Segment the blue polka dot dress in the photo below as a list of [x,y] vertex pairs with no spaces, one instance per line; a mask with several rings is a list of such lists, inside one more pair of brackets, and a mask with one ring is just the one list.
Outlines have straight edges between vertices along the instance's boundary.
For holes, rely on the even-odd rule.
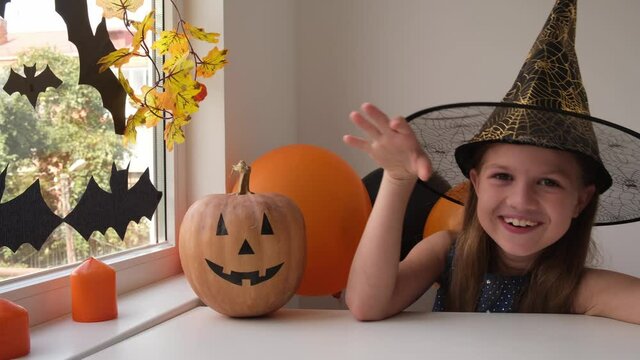
[[[517,306],[519,298],[529,281],[529,275],[519,276],[503,276],[496,274],[485,274],[476,308],[476,312],[499,312],[503,313],[512,312],[517,312]],[[448,255],[445,270],[439,281],[441,286],[438,290],[432,311],[437,312],[445,311],[446,298],[454,252],[452,248]]]

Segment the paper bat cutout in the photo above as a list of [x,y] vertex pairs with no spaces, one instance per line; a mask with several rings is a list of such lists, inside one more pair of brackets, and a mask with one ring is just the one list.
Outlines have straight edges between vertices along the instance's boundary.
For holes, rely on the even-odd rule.
[[[62,219],[51,211],[43,199],[40,188],[39,180],[36,180],[27,190],[15,198],[5,203],[0,204],[0,247],[5,246],[15,252],[24,243],[30,243],[37,251],[41,248],[53,230],[62,223]],[[5,167],[4,171],[0,175],[0,194],[4,194],[7,168]]]
[[4,20],[5,16],[5,10],[6,4],[10,2],[12,0],[0,0],[0,15]]
[[55,9],[67,25],[68,39],[77,47],[80,65],[79,84],[91,85],[100,93],[104,107],[111,112],[114,123],[115,133],[123,136],[126,122],[125,113],[126,93],[114,74],[110,71],[99,73],[97,63],[100,58],[116,50],[109,37],[104,17],[97,27],[94,36],[89,20],[86,1],[55,0]]
[[23,66],[25,77],[21,76],[12,69],[10,71],[9,77],[4,86],[3,89],[10,95],[16,92],[26,96],[33,107],[35,108],[37,99],[40,93],[45,91],[47,87],[52,87],[57,88],[63,83],[51,70],[48,65],[37,76],[35,63],[33,66]]
[[87,241],[94,231],[104,233],[108,228],[112,227],[123,240],[128,225],[130,221],[139,222],[142,217],[151,218],[157,207],[162,195],[152,184],[149,177],[149,168],[145,171],[134,186],[128,189],[128,167],[124,170],[117,170],[113,163],[110,181],[111,193],[104,191],[95,181],[93,177],[89,180],[87,188],[74,209],[63,220],[78,231]]

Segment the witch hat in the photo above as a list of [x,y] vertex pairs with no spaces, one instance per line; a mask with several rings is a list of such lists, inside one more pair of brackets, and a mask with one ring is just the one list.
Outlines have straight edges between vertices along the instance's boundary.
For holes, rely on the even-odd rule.
[[[480,146],[490,143],[526,144],[567,151],[582,155],[590,163],[595,172],[595,185],[601,195],[595,225],[605,225],[632,222],[640,219],[640,159],[636,156],[640,150],[640,134],[618,125],[590,116],[586,92],[581,79],[575,47],[576,21],[576,0],[557,0],[543,28],[531,49],[512,87],[501,102],[463,103],[445,105],[420,111],[406,118],[418,139],[432,159],[436,171],[452,184],[463,182],[473,165],[474,155]],[[462,198],[449,198],[453,201],[462,202]]]

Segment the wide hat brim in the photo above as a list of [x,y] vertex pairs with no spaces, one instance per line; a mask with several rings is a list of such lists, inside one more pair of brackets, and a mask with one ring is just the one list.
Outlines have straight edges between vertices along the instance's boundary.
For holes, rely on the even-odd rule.
[[[573,122],[593,128],[599,149],[599,159],[590,159],[595,170],[596,188],[601,192],[596,220],[596,225],[612,225],[640,221],[640,134],[624,127],[589,115],[523,104],[502,102],[476,102],[444,105],[419,111],[406,118],[420,143],[431,159],[434,170],[453,186],[465,182],[472,164],[473,154],[479,146],[494,142],[532,145],[584,154],[585,150],[568,148],[564,145],[573,142],[565,140],[572,133],[558,128],[551,128],[541,137],[530,137],[510,138],[501,136],[498,140],[468,141],[482,131],[490,117],[495,116],[496,110],[505,110],[517,109],[541,117],[555,117],[560,116]],[[452,201],[462,204],[464,199],[441,194]],[[438,192],[438,188],[430,190]]]

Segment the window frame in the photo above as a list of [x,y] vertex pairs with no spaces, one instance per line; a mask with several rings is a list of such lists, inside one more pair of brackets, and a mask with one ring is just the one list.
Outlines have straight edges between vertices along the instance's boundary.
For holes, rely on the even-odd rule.
[[[117,278],[116,285],[118,294],[122,294],[180,273],[182,272],[177,249],[179,222],[187,208],[186,185],[184,177],[186,173],[186,151],[179,146],[171,152],[164,151],[163,132],[155,130],[155,164],[164,164],[164,172],[156,170],[156,183],[163,192],[161,203],[155,216],[164,218],[165,229],[157,228],[158,244],[153,244],[100,257],[102,261],[114,268]],[[39,272],[35,274],[5,281],[0,287],[0,297],[24,307],[29,313],[30,326],[37,325],[64,315],[71,312],[71,296],[69,275],[78,264],[71,264]],[[178,21],[177,14],[169,0],[162,0],[163,28],[170,28]],[[183,5],[183,0],[173,0],[180,9]]]

